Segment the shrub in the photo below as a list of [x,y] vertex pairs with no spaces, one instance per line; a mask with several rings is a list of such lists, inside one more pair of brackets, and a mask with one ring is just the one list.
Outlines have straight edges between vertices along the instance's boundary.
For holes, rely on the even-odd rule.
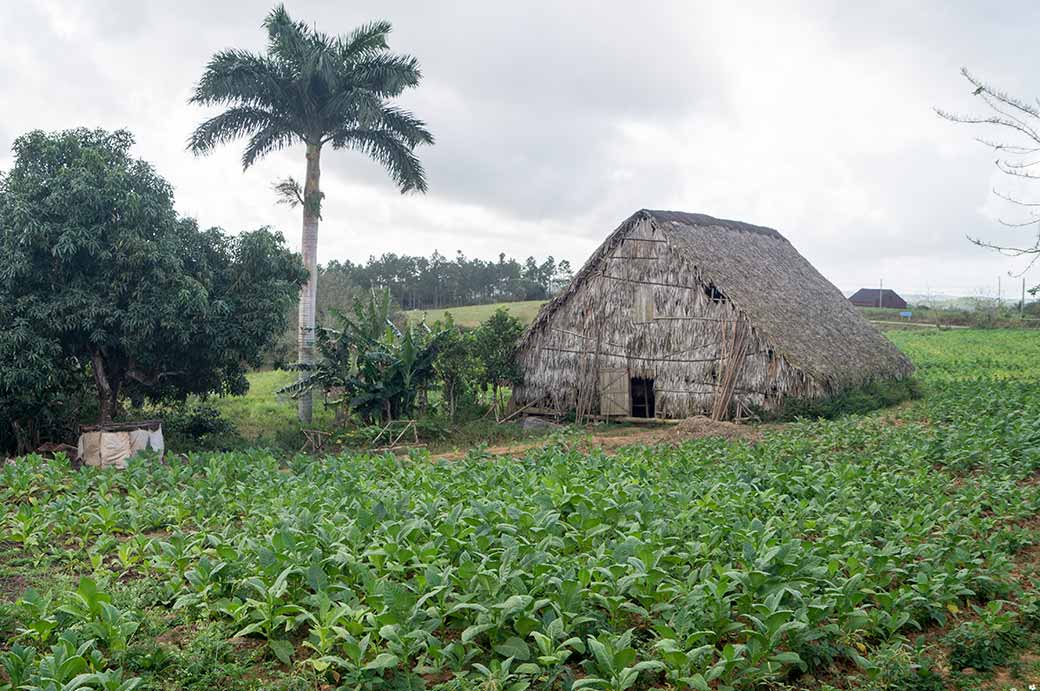
[[894,675],[885,686],[886,691],[945,691],[948,687],[944,678],[927,666],[913,666]]
[[1002,611],[1002,602],[996,601],[983,608],[975,608],[980,615],[978,620],[964,622],[946,636],[945,642],[949,648],[949,658],[951,666],[956,669],[971,667],[977,670],[986,671],[1008,663],[1012,654],[1021,641],[1022,634],[1018,628],[1017,618],[1013,613]]
[[1040,595],[1037,591],[1033,590],[1023,597],[1020,607],[1020,617],[1023,625],[1030,630],[1034,632],[1040,632]]
[[935,663],[925,652],[924,648],[918,647],[910,650],[905,644],[896,642],[879,648],[871,658],[872,669],[870,675],[871,683],[866,687],[874,691],[945,691],[947,684],[943,677],[934,670]]
[[525,327],[519,319],[510,315],[506,309],[500,308],[490,317],[479,325],[474,335],[476,354],[482,366],[482,386],[491,388],[496,406],[498,402],[500,389],[520,382],[522,378],[518,363],[515,358],[516,345]]
[[872,382],[825,399],[784,398],[778,407],[771,409],[758,408],[752,411],[764,420],[786,421],[801,418],[814,419],[818,418],[831,419],[856,414],[861,414],[894,405],[903,401],[920,398],[922,394],[919,381],[912,379]]
[[483,377],[483,364],[477,353],[475,331],[462,329],[456,326],[449,312],[444,322],[436,322],[432,327],[434,331],[444,333],[443,343],[433,363],[434,371],[440,385],[442,406],[445,414],[453,420],[475,411],[479,408],[478,386]]
[[159,409],[158,413],[162,421],[165,440],[168,448],[207,450],[226,450],[240,448],[244,442],[233,422],[227,418],[211,403],[202,401],[186,403]]

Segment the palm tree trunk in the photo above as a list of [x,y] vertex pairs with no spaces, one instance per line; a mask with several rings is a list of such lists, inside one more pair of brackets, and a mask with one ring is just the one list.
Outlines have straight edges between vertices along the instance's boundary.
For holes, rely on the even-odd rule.
[[[301,246],[304,264],[309,273],[309,279],[302,289],[300,299],[299,312],[298,362],[303,365],[312,365],[315,361],[315,321],[317,278],[317,240],[320,215],[320,144],[307,143],[307,164],[304,191],[302,241]],[[307,391],[300,396],[298,403],[298,413],[300,422],[309,425],[312,421],[313,398],[311,392]]]

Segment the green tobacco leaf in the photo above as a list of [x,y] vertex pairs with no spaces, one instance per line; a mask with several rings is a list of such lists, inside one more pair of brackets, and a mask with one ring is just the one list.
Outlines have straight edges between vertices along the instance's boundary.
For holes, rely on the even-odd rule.
[[518,637],[510,637],[503,643],[494,646],[494,650],[504,657],[511,657],[519,661],[526,661],[530,659],[530,650],[526,642]]
[[710,687],[704,676],[698,673],[688,677],[684,677],[681,681],[698,691],[710,691]]
[[468,627],[462,632],[460,639],[462,643],[469,643],[480,634],[493,628],[493,625],[489,624],[475,624]]
[[364,670],[375,671],[380,671],[389,668],[396,667],[400,662],[398,656],[385,652],[378,655],[363,667]]
[[293,644],[287,640],[273,639],[268,641],[269,646],[278,660],[287,665],[291,663],[291,657],[294,651]]
[[782,652],[771,656],[770,660],[784,664],[800,665],[804,664],[799,655],[794,652],[788,651],[786,652]]

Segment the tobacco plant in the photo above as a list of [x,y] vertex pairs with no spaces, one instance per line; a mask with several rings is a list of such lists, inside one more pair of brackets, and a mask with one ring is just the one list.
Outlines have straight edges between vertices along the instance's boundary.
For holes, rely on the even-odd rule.
[[[9,679],[36,679],[44,667],[67,684],[132,684],[128,650],[145,638],[140,629],[157,616],[132,607],[119,580],[148,583],[158,618],[263,642],[272,657],[312,682],[353,688],[420,687],[432,679],[463,688],[716,688],[775,688],[836,667],[871,682],[898,679],[935,685],[937,678],[908,640],[934,626],[953,626],[947,647],[963,660],[995,660],[1007,653],[1012,605],[996,605],[1020,592],[1015,562],[1038,537],[1028,527],[1040,510],[1040,350],[1033,334],[959,333],[896,335],[918,364],[926,395],[905,408],[831,421],[800,421],[770,432],[756,444],[707,439],[675,445],[635,446],[611,454],[583,449],[569,435],[517,458],[492,458],[480,452],[459,460],[348,454],[320,458],[279,456],[262,449],[132,462],[126,471],[72,470],[68,462],[30,456],[0,467],[0,540],[25,559],[89,574],[73,592],[42,587],[13,598],[11,641],[2,649]],[[1021,602],[1020,629],[1040,622],[1035,601]]]

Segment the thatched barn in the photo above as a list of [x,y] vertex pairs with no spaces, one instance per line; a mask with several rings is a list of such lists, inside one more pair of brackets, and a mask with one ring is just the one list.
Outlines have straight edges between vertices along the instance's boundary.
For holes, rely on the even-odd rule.
[[513,406],[533,411],[587,415],[677,418],[706,414],[722,420],[756,408],[769,410],[785,398],[818,399],[873,381],[905,378],[913,372],[911,362],[856,311],[849,301],[776,230],[694,213],[641,210],[623,222],[591,256],[566,290],[545,305],[519,342],[518,355],[524,381],[514,389]]

